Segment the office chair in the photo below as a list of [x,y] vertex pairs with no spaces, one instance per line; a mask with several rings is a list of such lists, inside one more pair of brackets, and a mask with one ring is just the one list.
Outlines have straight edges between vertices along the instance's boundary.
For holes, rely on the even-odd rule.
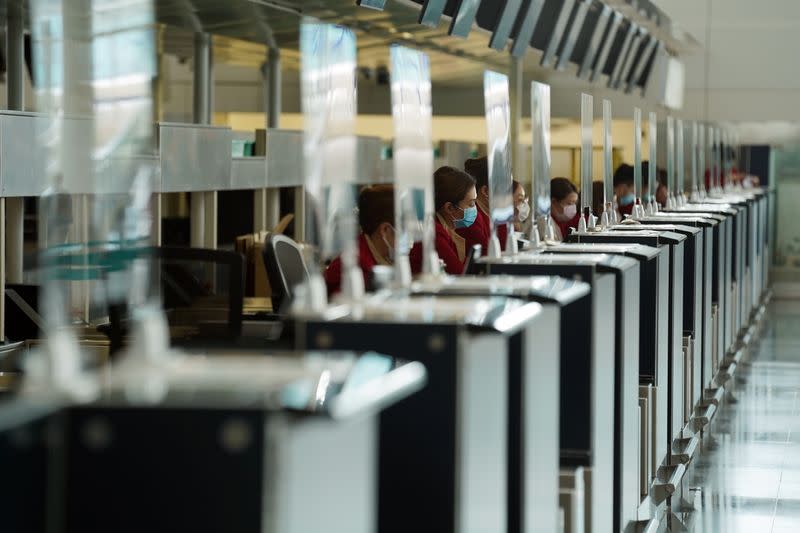
[[480,244],[476,244],[468,250],[464,268],[464,275],[472,275],[481,274],[482,272],[481,266],[478,261],[480,259],[482,252],[482,248]]
[[295,287],[309,279],[309,274],[300,248],[294,240],[284,235],[271,233],[265,241],[263,252],[264,262],[272,293],[272,304],[274,313],[280,313],[287,309],[293,298]]
[[[166,246],[149,248],[145,251],[154,261],[155,275],[160,279],[160,289],[163,304],[169,315],[169,310],[191,309],[195,301],[208,297],[219,297],[222,308],[227,308],[227,316],[221,323],[211,322],[200,326],[197,334],[186,338],[179,336],[171,338],[173,344],[184,345],[199,341],[206,342],[210,340],[224,342],[235,341],[241,337],[243,320],[245,263],[243,255],[232,251]],[[97,330],[108,336],[110,343],[110,355],[114,355],[124,345],[124,338],[128,331],[129,310],[125,302],[109,304],[109,323],[99,326]],[[217,281],[222,289],[218,293],[213,286]],[[199,277],[195,274],[199,271],[206,271]]]

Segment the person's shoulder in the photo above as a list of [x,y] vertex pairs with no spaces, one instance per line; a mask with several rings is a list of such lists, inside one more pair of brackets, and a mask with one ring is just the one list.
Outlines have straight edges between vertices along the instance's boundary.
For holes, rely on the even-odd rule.
[[358,233],[358,245],[361,252],[365,251],[363,250],[369,251],[369,246],[367,242],[366,236],[362,233]]
[[448,235],[448,231],[442,223],[437,216],[435,219],[435,233],[438,235]]

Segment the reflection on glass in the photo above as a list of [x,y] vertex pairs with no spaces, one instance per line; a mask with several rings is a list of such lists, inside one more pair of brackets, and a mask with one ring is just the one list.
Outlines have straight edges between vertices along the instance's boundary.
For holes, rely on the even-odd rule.
[[612,109],[610,100],[604,99],[603,102],[603,156],[604,160],[603,175],[603,205],[605,210],[605,205],[613,199],[613,159],[612,128]]
[[642,191],[642,174],[641,170],[642,166],[641,139],[642,135],[641,116],[641,109],[637,107],[638,108],[634,108],[634,194],[637,199],[637,203],[641,199]]
[[675,142],[674,119],[672,116],[667,116],[667,128],[666,151],[667,156],[666,160],[667,174],[667,187],[669,196],[672,197],[675,191],[675,169],[674,165],[675,159]]
[[156,71],[153,0],[78,0],[71,2],[52,0],[30,0],[30,11],[35,93],[38,108],[49,116],[49,124],[38,140],[45,152],[47,188],[41,199],[41,237],[43,306],[50,337],[68,338],[72,333],[60,328],[109,314],[107,306],[125,304],[137,309],[156,298],[143,252],[149,241],[151,219],[149,209],[153,178],[153,110],[151,88]]
[[683,120],[677,119],[675,124],[676,130],[675,134],[676,150],[676,168],[677,172],[676,177],[676,191],[677,195],[682,195],[684,191],[685,169],[684,146]]
[[[304,118],[304,149],[306,200],[306,229],[308,242],[317,246],[322,259],[330,259],[341,251],[343,263],[348,258],[350,267],[355,265],[352,258],[356,233],[354,212],[355,202],[354,194],[356,147],[354,129],[356,110],[356,35],[347,28],[305,20],[301,26],[302,86],[302,103]],[[309,268],[319,269],[318,260],[310,261]]]
[[592,138],[594,118],[593,97],[587,94],[581,94],[581,202],[582,212],[588,208],[591,214],[593,194],[592,186],[593,176],[593,149]]
[[693,121],[691,123],[690,143],[691,173],[691,192],[693,196],[697,194],[698,190],[698,184],[699,180],[698,171],[698,127],[697,122]]
[[489,172],[489,191],[491,231],[492,236],[496,235],[496,228],[500,225],[509,226],[513,220],[514,213],[511,168],[510,123],[510,108],[508,76],[491,71],[484,71],[484,99],[487,129],[487,149]]
[[395,241],[396,257],[396,280],[403,285],[410,281],[410,267],[408,263],[408,254],[413,242],[422,241],[424,255],[423,268],[424,273],[431,273],[438,262],[433,242],[434,201],[433,196],[433,159],[431,135],[431,92],[430,71],[428,57],[424,53],[400,46],[392,46],[390,51],[391,61],[391,76],[392,110],[394,132],[395,222],[397,232]]
[[540,238],[546,241],[552,239],[552,230],[550,216],[551,197],[550,190],[551,156],[550,118],[550,86],[542,83],[532,82],[531,87],[532,143],[532,162],[533,192],[534,196],[533,205]]
[[650,197],[655,199],[655,193],[658,188],[657,181],[657,143],[658,139],[657,114],[654,112],[650,112],[648,120],[649,136],[649,160],[647,182],[646,186]]

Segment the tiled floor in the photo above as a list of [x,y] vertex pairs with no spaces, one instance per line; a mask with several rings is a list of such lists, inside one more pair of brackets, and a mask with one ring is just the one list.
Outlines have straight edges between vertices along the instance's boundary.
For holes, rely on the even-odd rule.
[[713,437],[717,442],[700,459],[696,467],[697,479],[695,484],[701,487],[702,506],[694,521],[694,530],[698,532],[729,533],[800,533],[800,301],[776,301],[771,304],[766,317],[766,326],[755,346],[751,363],[742,374],[743,382],[737,387],[737,404],[729,404],[720,415],[715,425]]

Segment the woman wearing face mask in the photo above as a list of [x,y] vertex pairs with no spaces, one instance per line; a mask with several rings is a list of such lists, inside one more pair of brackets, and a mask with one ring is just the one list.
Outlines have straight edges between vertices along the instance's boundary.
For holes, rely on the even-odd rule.
[[454,275],[462,274],[466,257],[467,245],[465,239],[457,233],[457,229],[468,228],[474,224],[478,216],[476,183],[474,178],[465,172],[453,167],[444,166],[438,169],[434,174],[434,206],[436,210],[436,232],[435,239],[438,256],[444,263],[446,273]]
[[[457,232],[466,242],[466,249],[470,249],[475,245],[481,245],[483,256],[487,253],[491,227],[489,215],[490,211],[488,179],[488,158],[484,157],[469,159],[464,164],[465,172],[472,176],[476,182],[477,199],[476,203],[478,215],[474,223],[467,228],[457,228]],[[507,226],[498,226],[497,234],[501,249],[505,249],[507,234]]]
[[529,221],[530,211],[531,210],[524,187],[518,181],[513,180],[514,221],[515,231],[525,231],[524,226],[528,226],[530,225],[525,223]]
[[578,195],[576,187],[570,181],[562,177],[551,179],[551,216],[555,223],[553,228],[555,240],[562,241],[564,237],[569,234],[569,228],[577,228],[579,220],[579,215],[577,207]]
[[613,177],[614,191],[616,197],[619,212],[622,218],[626,215],[632,214],[636,198],[634,191],[634,169],[632,165],[622,164],[615,172]]
[[[394,189],[392,185],[377,185],[366,187],[361,190],[358,199],[358,216],[361,232],[358,239],[359,243],[359,264],[367,287],[372,270],[377,264],[386,266],[394,264],[395,244],[394,215]],[[337,257],[330,264],[326,270],[324,275],[329,295],[339,292],[341,287],[341,259]],[[412,273],[416,274],[420,272],[422,264],[421,249],[420,245],[416,243],[409,253]]]

